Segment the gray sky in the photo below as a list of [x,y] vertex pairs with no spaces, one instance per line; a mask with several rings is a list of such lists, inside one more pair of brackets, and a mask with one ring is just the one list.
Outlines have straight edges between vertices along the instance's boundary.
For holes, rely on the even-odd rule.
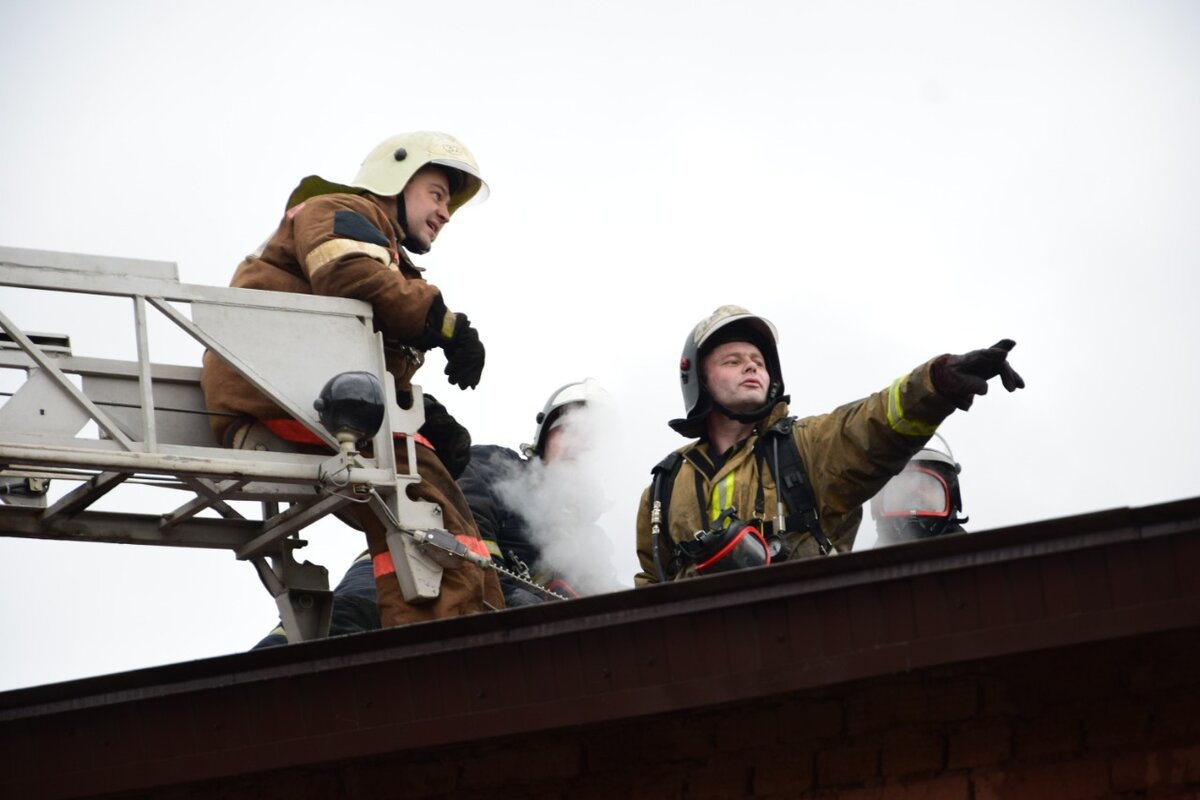
[[[6,2],[0,3],[0,245],[172,261],[186,283],[226,285],[237,262],[275,228],[291,188],[308,173],[347,181],[372,145],[400,130],[445,129],[469,144],[493,192],[485,204],[464,208],[421,262],[452,308],[469,313],[489,351],[481,386],[465,394],[446,384],[436,355],[418,377],[481,442],[517,447],[552,388],[590,375],[620,404],[622,462],[604,482],[614,507],[604,519],[625,581],[634,573],[633,517],[651,466],[683,441],[664,424],[683,410],[675,366],[691,325],[723,303],[740,303],[776,323],[793,413],[816,414],[876,390],[930,357],[1016,339],[1012,360],[1029,387],[1011,396],[998,388],[941,427],[962,465],[963,499],[973,530],[1194,496],[1200,470],[1198,277],[1200,246],[1200,7],[1191,2],[664,2],[227,2]],[[0,690],[245,650],[273,626],[277,610],[250,567],[225,553],[0,539],[0,601],[8,658],[0,659]],[[77,354],[129,357],[132,339],[115,337],[102,309],[64,295],[0,290],[0,308],[28,330],[71,332]],[[334,582],[364,545],[360,534],[333,522],[310,529],[305,557],[329,567]],[[155,361],[197,365],[200,353],[181,340],[155,344]],[[868,521],[858,546],[874,541]]]

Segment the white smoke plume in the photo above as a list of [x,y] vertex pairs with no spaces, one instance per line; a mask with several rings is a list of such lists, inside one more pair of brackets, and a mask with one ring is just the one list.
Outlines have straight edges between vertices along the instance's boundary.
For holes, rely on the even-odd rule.
[[539,563],[530,565],[532,571],[552,573],[563,579],[583,596],[628,588],[618,581],[612,541],[596,522],[611,504],[603,490],[604,478],[615,462],[617,426],[612,407],[594,399],[586,405],[572,406],[561,412],[561,455],[548,463],[536,457],[500,480],[495,487],[497,496],[527,522],[530,538],[543,553]]

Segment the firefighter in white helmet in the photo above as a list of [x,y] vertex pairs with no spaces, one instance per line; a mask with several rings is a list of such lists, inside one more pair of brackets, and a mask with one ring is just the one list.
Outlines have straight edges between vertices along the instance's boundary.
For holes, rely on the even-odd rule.
[[[238,266],[231,285],[235,287],[353,298],[371,303],[375,326],[383,336],[388,370],[394,378],[396,395],[402,405],[412,403],[411,382],[428,349],[442,348],[449,382],[462,389],[475,388],[481,377],[486,353],[466,314],[451,312],[437,286],[425,280],[406,252],[426,254],[459,207],[485,198],[488,192],[473,154],[452,135],[421,130],[390,137],[368,152],[353,180],[344,184],[309,175],[291,192],[282,220],[266,242]],[[366,507],[352,503],[350,513],[366,532],[380,598],[380,611],[384,626],[477,612],[503,604],[499,584],[493,572],[477,568],[446,570],[437,601],[419,607],[404,601],[388,553],[383,525]],[[321,442],[211,351],[205,354],[202,383],[215,434],[225,446],[246,447],[247,436],[274,436],[292,446],[323,451]],[[416,451],[420,481],[409,489],[411,495],[440,505],[446,528],[479,554],[485,549],[455,479],[469,458],[470,435],[430,396],[426,394],[426,419]],[[301,364],[303,354],[280,354]]]
[[945,354],[926,363],[875,394],[822,415],[796,419],[789,414],[774,325],[739,306],[726,305],[697,324],[686,339],[679,367],[686,416],[669,423],[674,430],[695,440],[663,460],[652,472],[652,483],[643,494],[637,521],[637,549],[641,570],[634,579],[640,585],[851,550],[862,514],[861,506],[899,472],[955,408],[968,410],[975,396],[986,392],[988,379],[999,376],[1009,392],[1025,385],[1006,360],[1012,340],[959,356]]
[[[620,588],[613,563],[610,542],[595,522],[608,505],[601,488],[603,455],[616,434],[611,397],[592,377],[564,385],[553,391],[536,417],[532,441],[521,445],[521,453],[498,445],[472,445],[470,463],[459,482],[494,561],[500,566],[558,594],[569,597]],[[501,576],[507,606],[524,605],[554,599],[551,595]]]

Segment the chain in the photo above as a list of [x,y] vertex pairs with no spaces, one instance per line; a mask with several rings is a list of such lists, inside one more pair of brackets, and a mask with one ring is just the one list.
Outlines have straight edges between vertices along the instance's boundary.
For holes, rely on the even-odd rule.
[[[469,558],[462,554],[440,546],[439,549],[483,568],[489,568],[506,575],[540,593],[555,599],[564,600],[571,599],[564,595],[549,589],[535,582],[530,575],[527,565],[519,559],[513,556],[521,572],[517,572],[499,564],[493,559]],[[385,502],[380,503],[392,525],[398,530],[416,539],[426,546],[439,547],[436,543],[427,540],[423,541],[409,530],[400,525]],[[379,498],[378,493],[372,486],[371,493]]]
[[527,570],[525,575],[520,574],[499,564],[492,560],[491,564],[491,568],[512,578],[526,586],[530,587],[542,594],[546,595],[555,599],[564,600],[571,599],[566,596],[545,587],[537,583],[527,576]]

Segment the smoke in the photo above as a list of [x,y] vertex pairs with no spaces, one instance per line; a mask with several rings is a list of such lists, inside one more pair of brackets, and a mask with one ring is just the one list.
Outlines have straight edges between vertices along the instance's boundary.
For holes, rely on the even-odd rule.
[[587,404],[568,407],[560,416],[561,423],[554,433],[559,438],[559,454],[547,463],[536,456],[500,479],[495,487],[496,494],[527,523],[530,539],[541,551],[541,559],[531,566],[532,571],[551,573],[563,579],[583,596],[628,588],[618,580],[612,543],[597,521],[612,503],[603,492],[604,479],[615,462],[617,425],[611,407],[594,399]]

